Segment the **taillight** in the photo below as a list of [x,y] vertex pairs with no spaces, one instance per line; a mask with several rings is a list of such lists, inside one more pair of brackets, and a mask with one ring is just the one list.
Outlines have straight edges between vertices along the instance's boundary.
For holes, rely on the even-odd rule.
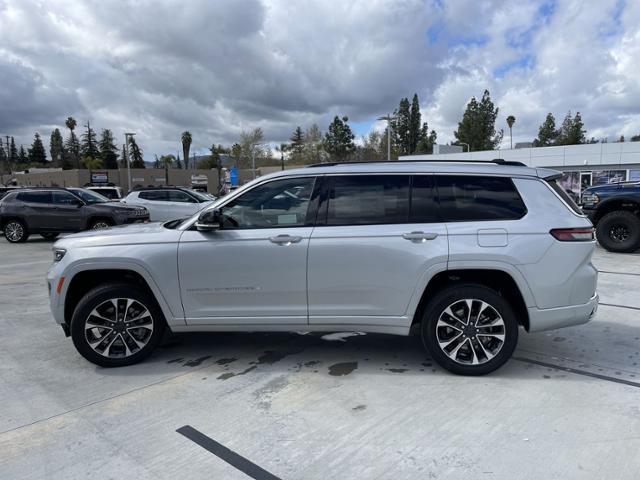
[[565,228],[553,229],[549,232],[553,237],[560,241],[576,242],[577,241],[594,241],[594,230],[593,226],[588,228]]

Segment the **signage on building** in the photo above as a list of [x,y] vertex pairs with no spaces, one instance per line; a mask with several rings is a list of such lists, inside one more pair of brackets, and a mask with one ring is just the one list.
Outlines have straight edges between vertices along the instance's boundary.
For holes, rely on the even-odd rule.
[[108,183],[108,172],[104,171],[93,171],[91,174],[91,183]]
[[207,185],[208,183],[208,177],[205,175],[191,175],[191,181],[192,185]]
[[135,177],[131,179],[133,180],[131,181],[138,182],[144,182],[144,178],[142,177]]

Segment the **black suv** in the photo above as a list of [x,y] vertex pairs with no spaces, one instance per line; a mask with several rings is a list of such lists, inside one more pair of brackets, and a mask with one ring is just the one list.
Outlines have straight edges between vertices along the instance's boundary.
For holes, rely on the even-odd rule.
[[608,251],[626,253],[640,249],[640,182],[635,181],[589,187],[582,193],[582,210],[590,219],[596,227],[596,235],[599,243]]
[[54,239],[62,232],[75,232],[90,229],[108,228],[109,226],[148,221],[150,213],[143,207],[133,207],[114,202],[90,190],[79,188],[26,188],[7,193],[0,202],[0,228],[9,242],[14,243],[25,242],[30,234],[36,233],[48,239]]

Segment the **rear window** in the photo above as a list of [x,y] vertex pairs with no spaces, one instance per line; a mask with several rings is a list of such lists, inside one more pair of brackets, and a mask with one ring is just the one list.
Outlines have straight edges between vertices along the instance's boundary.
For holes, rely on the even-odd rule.
[[443,220],[448,222],[473,221],[512,220],[521,218],[527,213],[527,209],[511,179],[506,177],[493,177],[454,175],[435,175]]
[[18,194],[18,200],[30,203],[51,203],[51,192],[43,191],[35,191],[31,192],[23,192]]
[[139,193],[139,198],[151,201],[168,201],[168,196],[167,191],[143,191]]
[[550,186],[562,199],[576,214],[583,215],[583,213],[580,208],[563,187],[558,183],[556,179],[547,179],[546,181]]

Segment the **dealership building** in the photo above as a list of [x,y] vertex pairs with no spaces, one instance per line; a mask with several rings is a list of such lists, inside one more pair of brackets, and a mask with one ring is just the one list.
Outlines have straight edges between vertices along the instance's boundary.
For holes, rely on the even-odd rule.
[[482,161],[501,159],[508,161],[517,161],[531,167],[545,167],[555,169],[564,173],[562,181],[564,188],[573,192],[577,195],[585,188],[592,185],[598,185],[623,181],[640,181],[640,142],[624,142],[620,143],[604,143],[562,146],[517,148],[509,150],[494,150],[471,152],[462,152],[462,147],[436,145],[433,154],[401,156],[398,160],[459,160]]

